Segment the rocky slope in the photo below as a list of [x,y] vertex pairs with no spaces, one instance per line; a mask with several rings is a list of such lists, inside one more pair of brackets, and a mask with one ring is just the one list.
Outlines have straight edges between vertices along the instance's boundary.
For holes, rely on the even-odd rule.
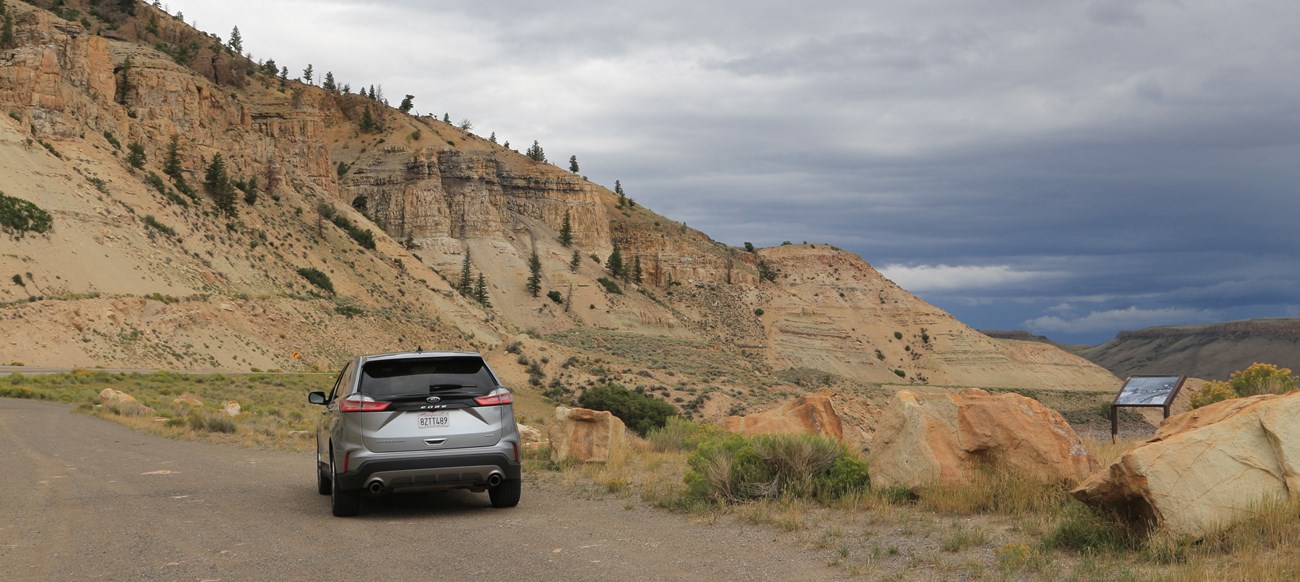
[[[276,78],[160,10],[140,3],[134,16],[104,8],[117,3],[70,0],[56,17],[45,3],[7,2],[16,16],[16,46],[0,51],[0,190],[49,210],[56,226],[49,234],[6,235],[0,246],[0,363],[61,366],[127,366],[225,370],[331,368],[347,353],[435,346],[486,350],[508,380],[562,395],[603,380],[643,387],[703,416],[716,416],[819,386],[910,384],[1103,391],[1118,385],[1108,372],[1048,345],[992,340],[898,287],[854,255],[823,245],[788,245],[745,253],[640,206],[622,204],[610,190],[434,119],[405,115],[369,98]],[[233,181],[259,183],[256,197],[239,192],[234,217],[220,213],[202,186],[208,166],[220,154]],[[489,308],[454,291],[467,255],[474,275],[483,274]],[[173,137],[180,146],[180,177],[198,192],[190,199],[163,170]],[[613,291],[597,279],[616,279],[603,265],[616,245],[631,273]],[[535,298],[525,288],[531,254],[540,258],[542,292]],[[335,291],[323,292],[299,273],[309,267],[327,274]],[[138,170],[126,162],[131,143],[141,145],[146,159]],[[573,233],[570,247],[560,241],[566,217]],[[348,233],[371,232],[374,249]]]
[[1134,374],[1178,374],[1207,379],[1226,380],[1233,371],[1244,369],[1257,362],[1270,363],[1300,371],[1300,319],[1259,319],[1204,325],[1155,327],[1119,333],[1114,340],[1098,346],[1081,349],[1077,353],[1123,377]]

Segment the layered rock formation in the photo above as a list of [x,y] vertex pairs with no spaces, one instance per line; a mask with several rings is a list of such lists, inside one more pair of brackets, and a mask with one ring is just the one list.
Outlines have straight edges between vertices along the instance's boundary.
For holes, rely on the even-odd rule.
[[[494,350],[508,336],[532,329],[540,341],[557,332],[613,333],[708,347],[717,355],[697,370],[683,370],[659,393],[675,402],[702,399],[697,386],[715,386],[717,398],[698,406],[701,415],[717,419],[738,405],[759,404],[752,391],[772,388],[783,371],[816,370],[832,385],[937,384],[1111,391],[1118,382],[1103,370],[1053,349],[992,341],[894,285],[855,255],[823,245],[790,245],[746,253],[619,197],[595,184],[428,117],[408,116],[370,99],[274,77],[153,6],[138,5],[137,16],[83,26],[15,2],[18,46],[0,54],[0,166],[6,193],[34,202],[55,216],[54,233],[17,241],[0,256],[0,272],[22,274],[21,284],[0,284],[0,342],[7,360],[59,366],[114,366],[228,370],[333,368],[347,354],[424,346]],[[233,181],[261,186],[231,217],[219,215],[202,189],[205,166],[221,153]],[[607,358],[620,370],[665,366],[635,349],[615,352],[595,340],[570,354]],[[195,198],[179,197],[170,177],[151,185],[148,175],[161,175],[171,137],[181,145],[181,175],[199,191]],[[473,273],[484,275],[489,309],[451,289],[468,252]],[[632,272],[617,282],[623,293],[610,292],[598,279],[615,277],[602,266],[616,244],[628,269],[640,261],[641,283]],[[546,381],[576,385],[588,379],[556,361],[536,363]],[[333,213],[375,236],[375,249],[365,248],[323,215]],[[535,298],[524,287],[532,252],[541,259],[542,292]],[[314,287],[300,274],[310,267],[330,277],[333,293]],[[147,160],[139,170],[123,162],[129,143],[143,145]],[[574,239],[567,247],[558,238],[567,214]],[[759,280],[760,261],[777,273],[774,280]],[[362,127],[364,112],[370,110],[375,127]],[[515,359],[501,351],[493,365]]]
[[956,393],[916,393],[908,390],[898,391],[893,404],[883,414],[870,450],[873,485],[911,487],[933,484],[956,484],[966,482],[974,472],[982,470],[1003,471],[1046,482],[1078,482],[1097,468],[1079,437],[1059,413],[1032,399],[1012,393],[992,395],[984,391],[971,389]]
[[570,461],[583,462],[605,462],[626,457],[628,445],[627,429],[622,421],[607,411],[597,411],[580,408],[557,407],[552,421],[548,426],[548,437],[551,448],[551,461],[556,462]]
[[1073,491],[1075,497],[1088,504],[1118,514],[1140,529],[1158,525],[1174,533],[1200,538],[1257,511],[1264,503],[1300,495],[1300,390],[1283,396],[1267,395],[1223,401],[1167,419],[1151,440],[1134,448],[1104,470],[1097,472]]
[[1166,326],[1120,332],[1113,341],[1100,345],[1081,349],[1077,353],[1121,376],[1144,374],[1177,374],[1213,380],[1227,380],[1233,371],[1242,370],[1257,362],[1270,363],[1293,369],[1300,369],[1300,319],[1259,319],[1202,325]]
[[830,395],[823,393],[804,395],[777,408],[765,412],[747,416],[730,416],[724,419],[723,425],[726,430],[746,435],[773,434],[805,434],[823,436],[840,441],[844,440],[844,432],[840,417],[836,414]]

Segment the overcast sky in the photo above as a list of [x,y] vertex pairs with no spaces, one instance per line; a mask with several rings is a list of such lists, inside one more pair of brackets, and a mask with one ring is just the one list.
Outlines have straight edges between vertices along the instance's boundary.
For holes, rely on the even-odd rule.
[[311,1],[173,0],[165,6],[225,40],[236,24],[254,59],[272,58],[298,76],[310,62],[319,78],[331,70],[341,85],[381,85],[391,104],[412,93],[417,112],[472,120],[477,134],[495,133],[519,150],[538,139],[554,164],[577,155],[583,174],[609,187],[619,178],[630,197],[727,243],[825,242],[856,252],[896,282],[977,328],[1028,329],[1061,341],[1099,343],[1123,329],[1257,317],[1300,317],[1300,195],[1300,5],[1293,0],[876,0],[587,2],[356,0]]

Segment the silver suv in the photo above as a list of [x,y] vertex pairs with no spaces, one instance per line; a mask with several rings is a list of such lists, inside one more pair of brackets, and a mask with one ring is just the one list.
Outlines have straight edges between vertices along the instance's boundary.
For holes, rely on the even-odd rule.
[[493,507],[517,506],[522,491],[518,431],[513,412],[511,392],[501,385],[481,356],[473,352],[415,352],[359,356],[342,369],[330,393],[311,392],[309,402],[325,406],[317,431],[317,478],[319,494],[331,496],[332,513],[338,517],[358,514],[362,495],[379,496],[393,492],[460,488],[488,492]]

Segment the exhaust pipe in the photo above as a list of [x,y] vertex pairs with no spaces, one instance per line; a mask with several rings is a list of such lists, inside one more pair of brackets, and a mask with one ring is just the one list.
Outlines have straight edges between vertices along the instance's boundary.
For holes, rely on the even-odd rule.
[[492,487],[496,487],[500,485],[503,480],[502,474],[498,472],[494,472],[489,475],[488,480],[488,485]]
[[377,479],[370,482],[367,487],[370,493],[374,495],[378,495],[384,492],[385,487],[383,482]]

